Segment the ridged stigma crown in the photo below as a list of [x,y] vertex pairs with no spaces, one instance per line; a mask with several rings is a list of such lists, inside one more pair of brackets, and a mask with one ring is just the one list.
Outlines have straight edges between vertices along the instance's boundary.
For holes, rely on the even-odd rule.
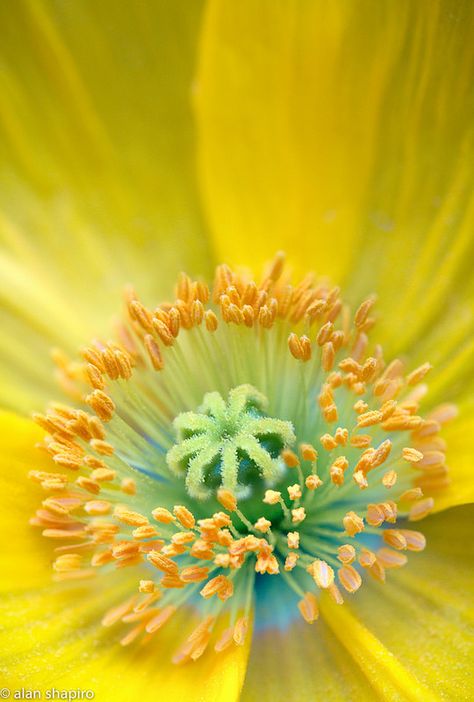
[[230,390],[227,401],[217,392],[206,393],[201,406],[194,412],[190,411],[179,414],[173,423],[177,436],[177,443],[167,452],[167,463],[171,470],[178,475],[186,474],[185,483],[190,496],[201,499],[213,496],[219,487],[224,487],[240,497],[250,496],[253,485],[263,480],[267,486],[276,482],[285,468],[280,455],[283,448],[294,445],[296,438],[291,422],[266,416],[267,398],[252,386],[245,384]]

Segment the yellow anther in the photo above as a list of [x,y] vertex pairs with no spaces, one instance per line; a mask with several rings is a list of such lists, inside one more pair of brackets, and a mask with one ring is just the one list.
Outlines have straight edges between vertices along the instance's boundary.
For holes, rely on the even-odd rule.
[[295,523],[299,523],[303,521],[306,517],[306,513],[304,508],[303,507],[299,507],[291,510],[292,518],[292,522]]
[[287,537],[287,541],[288,547],[293,549],[297,549],[299,548],[300,536],[299,532],[295,531],[293,532],[288,532]]
[[289,449],[282,450],[282,457],[286,465],[291,468],[295,468],[299,466],[300,462],[297,455]]
[[153,509],[152,514],[153,518],[157,521],[166,524],[173,522],[175,518],[172,513],[168,510],[161,507]]
[[217,493],[217,498],[220,504],[226,509],[231,512],[235,511],[237,508],[237,501],[234,495],[231,491],[224,488],[220,488]]
[[417,521],[422,519],[428,515],[432,510],[434,506],[434,502],[433,498],[429,497],[415,503],[415,504],[411,507],[408,518],[411,521]]
[[323,484],[323,481],[316,475],[314,474],[310,474],[312,475],[307,476],[305,480],[305,484],[308,490],[314,490],[319,487]]
[[188,529],[192,529],[195,525],[195,519],[193,515],[187,508],[183,506],[178,505],[174,507],[173,512],[176,517],[182,526]]
[[269,489],[265,491],[265,495],[263,499],[263,502],[270,505],[274,505],[278,503],[280,501],[281,497],[281,492],[276,491]]
[[317,599],[313,593],[308,592],[303,596],[305,597],[298,602],[298,607],[302,617],[304,618],[307,623],[312,623],[318,618],[319,614]]
[[338,553],[338,558],[342,563],[347,565],[352,563],[355,560],[356,556],[355,548],[349,544],[344,544],[337,549]]
[[313,562],[307,569],[307,570],[313,578],[318,587],[322,589],[327,589],[334,583],[334,572],[331,566],[326,561],[318,559]]
[[338,577],[341,584],[348,592],[353,593],[358,590],[362,583],[361,577],[357,570],[351,565],[344,565],[338,572]]
[[255,529],[263,533],[268,533],[271,527],[271,521],[268,520],[263,517],[260,517],[255,524]]
[[287,492],[288,490],[289,497],[291,500],[295,500],[301,498],[302,494],[301,487],[298,482],[295,484],[287,487]]
[[357,515],[354,511],[349,511],[343,519],[343,524],[347,534],[350,536],[354,536],[354,535],[363,531],[364,527],[364,523],[362,518]]

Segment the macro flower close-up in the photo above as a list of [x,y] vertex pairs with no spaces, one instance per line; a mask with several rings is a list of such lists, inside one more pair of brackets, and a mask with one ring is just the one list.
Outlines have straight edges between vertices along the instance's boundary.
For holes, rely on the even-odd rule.
[[0,549],[0,699],[186,700],[190,702],[425,701],[474,699],[473,509],[474,353],[474,5],[467,0],[241,0],[139,0],[5,0],[0,7],[0,317],[1,544]]

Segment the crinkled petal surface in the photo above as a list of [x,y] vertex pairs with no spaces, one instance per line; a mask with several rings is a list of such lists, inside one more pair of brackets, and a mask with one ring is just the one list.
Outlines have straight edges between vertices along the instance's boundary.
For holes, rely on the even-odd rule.
[[131,700],[186,699],[198,702],[238,700],[246,668],[248,646],[236,647],[220,655],[211,654],[190,665],[174,666],[170,661],[171,654],[182,642],[183,618],[188,626],[193,613],[185,613],[151,645],[125,650],[120,647],[115,632],[100,627],[101,618],[111,602],[130,593],[131,584],[125,578],[104,580],[96,585],[66,587],[51,583],[50,549],[28,524],[28,516],[34,509],[37,494],[25,475],[30,468],[47,469],[48,463],[32,445],[41,438],[41,433],[31,422],[3,412],[0,416],[0,430],[3,446],[0,461],[0,486],[4,507],[1,518],[2,535],[0,593],[0,616],[2,623],[0,638],[2,681],[12,688],[26,687],[44,690],[53,688],[93,690],[97,699]]
[[201,42],[196,108],[200,141],[200,169],[203,200],[220,257],[242,263],[261,263],[272,249],[285,248],[298,270],[314,269],[344,286],[353,300],[372,291],[378,293],[380,316],[378,337],[389,354],[410,353],[411,364],[428,358],[436,367],[437,393],[452,400],[472,391],[474,377],[466,372],[473,349],[473,278],[469,272],[474,252],[473,152],[474,132],[472,80],[474,73],[474,8],[472,3],[448,0],[383,2],[292,2],[210,0]]
[[201,221],[194,172],[194,128],[189,105],[202,3],[178,4],[170,2],[132,3],[122,0],[72,2],[21,0],[1,5],[0,87],[2,95],[0,114],[0,295],[2,334],[0,400],[3,405],[29,410],[33,401],[39,408],[51,393],[48,353],[52,345],[72,350],[92,335],[108,333],[110,315],[118,312],[123,285],[131,281],[145,297],[170,295],[175,274],[181,268],[206,274],[210,256]]
[[[255,634],[248,673],[242,696],[243,701],[283,699],[371,700],[375,699],[408,701],[471,700],[474,694],[471,671],[474,660],[474,606],[472,577],[473,541],[466,537],[472,528],[474,509],[471,505],[452,509],[427,519],[422,526],[428,542],[426,553],[414,555],[407,566],[398,572],[390,571],[385,585],[367,580],[352,600],[348,594],[344,606],[337,606],[329,598],[322,598],[320,620],[311,626],[300,623],[285,625],[285,601],[276,599],[272,604],[274,622],[282,619],[281,627],[268,628]],[[262,601],[256,616],[267,622],[269,616]],[[275,660],[281,661],[282,675],[276,674]],[[348,667],[348,655],[354,664]]]

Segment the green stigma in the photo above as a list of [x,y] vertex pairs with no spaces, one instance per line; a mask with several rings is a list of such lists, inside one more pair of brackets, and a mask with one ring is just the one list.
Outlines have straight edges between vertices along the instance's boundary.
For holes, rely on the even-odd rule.
[[252,487],[264,481],[266,487],[273,484],[281,477],[285,467],[280,455],[283,448],[293,445],[296,439],[291,422],[269,417],[265,412],[268,405],[267,397],[248,384],[239,386],[229,391],[227,403],[218,392],[210,392],[205,395],[201,406],[194,412],[190,411],[179,414],[173,422],[178,441],[168,452],[166,458],[168,465],[173,472],[181,476],[185,474],[185,482],[188,493],[194,498],[203,499],[211,497],[220,486],[230,490],[238,497],[249,497],[252,493]]

